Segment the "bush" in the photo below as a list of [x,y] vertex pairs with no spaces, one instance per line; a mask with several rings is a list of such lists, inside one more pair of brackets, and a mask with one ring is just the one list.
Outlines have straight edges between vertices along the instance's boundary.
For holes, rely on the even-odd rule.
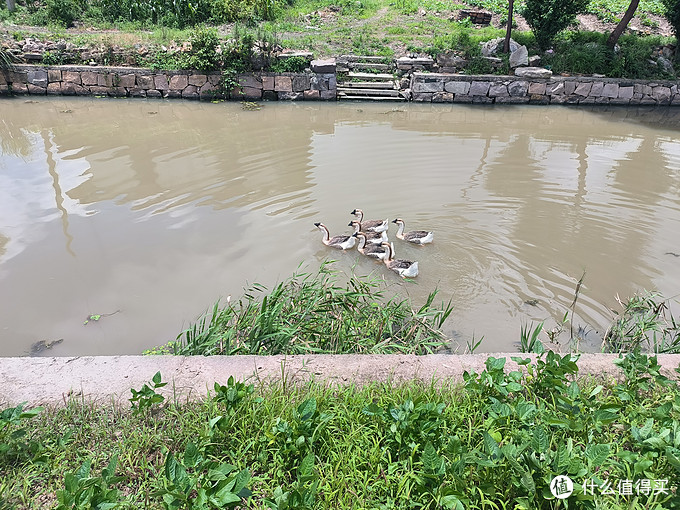
[[76,0],[47,0],[46,5],[48,20],[67,27],[72,26],[74,21],[78,18],[79,13],[83,12],[85,6]]
[[521,13],[524,17],[532,29],[537,43],[542,50],[548,49],[556,35],[575,21],[575,15],[584,12],[590,0],[526,0],[524,9]]
[[303,57],[296,56],[283,59],[278,59],[272,63],[271,68],[270,66],[271,71],[279,73],[284,72],[301,72],[309,67],[309,61]]
[[[665,13],[664,15],[672,27],[674,35],[676,36],[676,39],[680,39],[680,0],[662,0],[663,4],[665,8]],[[679,58],[680,52],[676,50],[675,56],[677,61]]]
[[190,53],[186,59],[186,67],[192,69],[204,71],[209,71],[217,69],[220,63],[217,51],[220,41],[216,28],[208,28],[200,27],[191,32],[190,40],[192,48]]

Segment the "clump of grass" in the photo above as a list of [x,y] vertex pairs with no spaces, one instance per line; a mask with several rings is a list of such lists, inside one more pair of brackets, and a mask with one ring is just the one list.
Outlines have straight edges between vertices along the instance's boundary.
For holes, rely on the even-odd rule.
[[619,301],[623,311],[610,327],[604,336],[602,348],[606,352],[631,352],[643,350],[655,353],[680,353],[680,326],[670,312],[668,301],[655,293],[634,294],[626,303]]
[[260,284],[253,284],[235,304],[229,301],[222,307],[218,301],[210,313],[205,315],[179,335],[177,340],[168,344],[167,350],[177,355],[343,353],[404,353],[427,354],[444,348],[448,342],[440,328],[452,311],[451,303],[433,306],[437,291],[433,291],[418,310],[413,310],[408,301],[397,297],[386,298],[384,281],[376,277],[351,275],[346,284],[339,284],[339,275],[326,261],[316,274],[298,272],[269,291]]

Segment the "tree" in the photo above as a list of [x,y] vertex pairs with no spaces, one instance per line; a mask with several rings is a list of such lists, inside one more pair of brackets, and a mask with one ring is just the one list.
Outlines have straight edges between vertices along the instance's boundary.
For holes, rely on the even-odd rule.
[[511,34],[513,19],[513,12],[514,0],[509,0],[508,15],[507,25],[506,32],[503,49],[504,53],[510,53],[510,44]]
[[[672,28],[677,42],[680,40],[680,0],[662,0],[663,4],[665,8],[665,16]],[[680,51],[676,48],[675,56],[676,60],[680,60]]]
[[556,35],[575,21],[577,14],[584,12],[590,1],[591,0],[526,0],[524,9],[522,13],[532,30],[537,43],[542,50],[548,49]]
[[6,0],[6,4],[9,11],[10,12],[14,11],[16,7],[16,5],[15,0]]
[[623,33],[627,27],[630,21],[633,17],[638,6],[640,0],[632,0],[628,7],[624,15],[620,21],[610,35],[607,40],[606,46],[613,49],[617,42],[619,38]]

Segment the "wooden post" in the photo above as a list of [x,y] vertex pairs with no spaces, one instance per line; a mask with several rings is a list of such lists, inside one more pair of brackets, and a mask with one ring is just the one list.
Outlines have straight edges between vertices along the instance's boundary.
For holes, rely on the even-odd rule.
[[16,6],[16,1],[14,0],[6,0],[6,4],[9,11],[12,12],[15,10]]

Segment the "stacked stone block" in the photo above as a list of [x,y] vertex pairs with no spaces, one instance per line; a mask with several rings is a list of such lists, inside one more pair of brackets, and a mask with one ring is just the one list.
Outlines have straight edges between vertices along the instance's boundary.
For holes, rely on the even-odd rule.
[[227,91],[220,84],[222,76],[218,73],[205,73],[193,71],[154,71],[138,68],[113,68],[78,66],[42,66],[18,65],[5,73],[0,72],[0,94],[63,95],[93,95],[98,96],[201,99],[225,98],[258,100],[262,99],[277,100],[335,100],[337,87],[334,61],[314,61],[311,69],[301,73],[252,73],[236,75],[234,79],[239,85]]
[[410,84],[413,100],[417,102],[439,102],[495,104],[596,104],[623,105],[680,105],[680,92],[676,81],[659,81],[653,82],[592,77],[567,77],[533,78],[505,76],[469,76],[449,74],[425,73],[413,73]]

